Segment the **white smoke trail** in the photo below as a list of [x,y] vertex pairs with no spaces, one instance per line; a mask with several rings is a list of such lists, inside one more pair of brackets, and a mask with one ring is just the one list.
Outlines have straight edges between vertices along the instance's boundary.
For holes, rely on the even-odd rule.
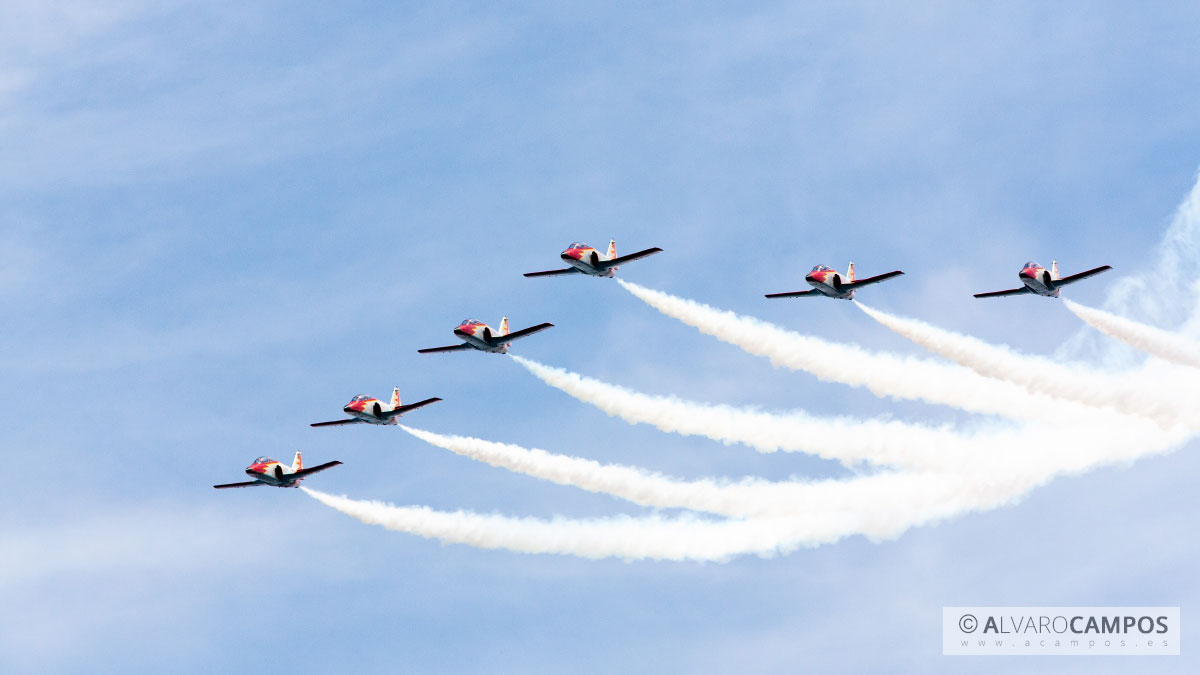
[[[837,461],[852,467],[863,462],[884,466],[923,469],[943,469],[967,461],[980,453],[1004,447],[1010,438],[1000,434],[998,425],[979,426],[972,434],[959,434],[947,426],[933,427],[901,422],[839,417],[819,418],[799,412],[773,413],[688,401],[673,397],[647,395],[510,354],[512,358],[544,382],[611,415],[632,423],[646,423],[668,433],[702,436],[728,444],[741,443],[763,453],[781,451],[802,452]],[[987,448],[980,448],[980,442],[989,435],[993,441]],[[970,444],[974,452],[962,449]]]
[[[639,505],[660,508],[681,508],[734,517],[774,515],[829,509],[843,483],[834,480],[775,482],[748,478],[741,481],[720,481],[708,478],[688,481],[671,478],[633,467],[600,463],[592,460],[469,437],[442,435],[401,425],[402,429],[428,443],[466,457],[515,472],[560,484],[617,497]],[[854,504],[835,504],[835,508],[849,508]]]
[[[871,494],[896,481],[894,473],[876,474],[851,481],[831,480],[774,482],[748,478],[738,482],[709,479],[679,480],[627,466],[604,464],[591,460],[468,437],[442,435],[401,425],[402,429],[428,443],[478,461],[548,481],[621,498],[639,505],[661,508],[681,508],[735,517],[763,516],[861,510]],[[1120,461],[1135,454],[1147,439],[1159,436],[1148,422],[1140,428],[1122,425],[1117,429],[1065,429],[1029,430],[1006,437],[987,436],[971,441],[963,448],[945,447],[941,466],[908,475],[938,474],[944,482],[953,487],[964,475],[1023,472],[1022,463],[1043,467],[1044,472],[1077,471],[1102,462]]]
[[1200,402],[1195,387],[1182,381],[1165,396],[1161,388],[1145,386],[1135,378],[1110,376],[1080,367],[1074,368],[1065,367],[1044,358],[1019,354],[1007,348],[990,344],[976,338],[942,329],[921,321],[899,317],[856,303],[861,310],[886,327],[926,348],[986,377],[1005,380],[1023,387],[1027,392],[1106,409],[1112,413],[1126,416],[1137,415],[1153,420],[1166,430],[1180,424],[1195,429],[1200,427],[1200,422],[1192,412]]
[[[559,517],[552,519],[516,518],[459,511],[450,513],[423,507],[399,507],[375,501],[359,501],[304,489],[310,496],[365,523],[439,540],[490,549],[502,548],[518,552],[567,554],[588,558],[604,558],[722,561],[743,553],[768,556],[808,546],[831,543],[847,536],[862,535],[875,540],[894,538],[910,528],[978,510],[986,510],[1009,504],[1057,475],[1082,471],[1103,464],[1130,460],[1175,448],[1188,436],[1162,433],[1139,437],[1133,443],[1116,428],[1093,428],[1075,448],[1039,448],[1016,453],[1013,458],[994,458],[967,474],[892,473],[824,483],[817,508],[801,514],[712,522],[685,516],[676,519],[620,517],[584,520]],[[830,508],[842,504],[854,505],[851,509]]]
[[769,358],[773,365],[808,372],[823,380],[864,387],[876,395],[923,401],[952,407],[969,412],[1056,423],[1068,418],[1078,421],[1096,420],[1096,412],[1086,406],[1027,391],[1011,383],[986,377],[957,366],[920,359],[872,352],[853,346],[835,343],[795,333],[765,322],[643,287],[619,278],[618,283],[631,293],[659,311],[752,354]]
[[1093,328],[1141,351],[1176,364],[1200,368],[1200,344],[1187,337],[1115,315],[1105,311],[1081,305],[1064,298],[1063,302],[1068,309]]
[[[1200,341],[1200,313],[1197,306],[1200,288],[1196,281],[1200,278],[1200,173],[1186,198],[1176,209],[1169,226],[1158,244],[1156,260],[1147,266],[1153,273],[1140,272],[1119,277],[1110,284],[1102,307],[1105,311],[1151,325],[1170,327],[1185,336]],[[1093,330],[1083,327],[1057,350],[1059,354],[1115,367],[1134,368],[1145,360],[1143,354],[1123,344],[1116,343]]]
[[627,516],[581,520],[558,517],[553,519],[518,518],[461,511],[445,512],[419,506],[396,506],[376,501],[359,501],[302,488],[306,493],[324,504],[366,523],[449,543],[459,543],[486,549],[501,549],[530,554],[565,554],[592,559],[614,557],[630,559],[725,561],[736,555],[756,553],[763,556],[789,551],[800,546],[832,542],[840,538],[839,531],[854,528],[852,516],[841,515],[844,524],[831,526],[830,518],[818,523],[806,523],[801,519],[706,521],[687,516],[671,519],[654,516],[642,518]]

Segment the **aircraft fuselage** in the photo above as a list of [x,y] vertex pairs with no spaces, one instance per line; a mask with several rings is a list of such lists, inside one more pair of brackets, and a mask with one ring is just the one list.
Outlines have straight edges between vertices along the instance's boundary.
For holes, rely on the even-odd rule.
[[1022,283],[1029,291],[1042,296],[1056,298],[1060,296],[1060,290],[1056,287],[1052,278],[1051,272],[1041,266],[1023,268],[1019,273],[1019,278]]
[[470,346],[478,350],[493,353],[506,354],[510,343],[495,343],[491,338],[492,333],[490,327],[484,326],[479,327],[473,326],[460,326],[454,330],[454,334]]
[[298,487],[299,480],[293,476],[293,472],[287,467],[278,462],[264,463],[256,462],[248,467],[245,472],[250,478],[267,485],[278,487]]
[[852,300],[855,294],[855,289],[845,290],[841,288],[843,280],[839,273],[831,270],[815,270],[805,275],[805,280],[816,290],[823,295],[830,298]]
[[560,257],[564,262],[582,273],[593,276],[613,278],[618,268],[612,267],[603,270],[599,269],[599,263],[607,258],[601,256],[594,248],[569,248],[562,253]]
[[358,407],[362,404],[355,404],[344,407],[344,412],[351,416],[356,418],[363,422],[380,425],[398,425],[399,417],[381,418],[380,416],[382,412],[387,412],[379,401],[375,401],[373,405]]

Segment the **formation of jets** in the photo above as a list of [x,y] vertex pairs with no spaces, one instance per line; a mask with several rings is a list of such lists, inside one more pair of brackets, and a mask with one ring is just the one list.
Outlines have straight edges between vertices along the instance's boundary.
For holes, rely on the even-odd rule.
[[[553,327],[552,323],[542,323],[513,332],[509,330],[508,317],[503,317],[497,330],[476,319],[465,319],[452,332],[462,343],[449,346],[419,349],[418,353],[429,353],[474,350],[505,355],[514,341]],[[568,268],[526,273],[525,277],[534,277],[579,274],[612,278],[620,265],[661,252],[660,248],[649,248],[624,256],[617,256],[615,240],[611,240],[605,254],[581,242],[573,242],[559,255]],[[824,265],[816,265],[805,277],[809,290],[767,294],[766,298],[824,297],[853,300],[857,289],[905,274],[897,270],[861,279],[856,278],[854,263],[850,262],[845,276]],[[442,400],[436,397],[402,406],[397,386],[388,404],[367,395],[357,395],[342,408],[349,418],[312,424],[312,428],[355,424],[396,425],[403,414]],[[1059,297],[1060,288],[1111,269],[1106,265],[1061,278],[1056,260],[1048,270],[1034,262],[1027,262],[1017,275],[1023,286],[1014,289],[974,294],[978,298],[1026,294]],[[332,461],[307,469],[302,467],[301,453],[297,452],[291,467],[265,456],[256,459],[244,472],[254,480],[245,482],[213,485],[219,489],[257,486],[296,487],[306,476],[339,465],[341,461]]]

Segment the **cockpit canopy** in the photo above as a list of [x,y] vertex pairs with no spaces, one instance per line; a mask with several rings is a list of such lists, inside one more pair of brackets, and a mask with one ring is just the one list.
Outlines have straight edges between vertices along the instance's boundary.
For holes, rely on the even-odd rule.
[[824,271],[829,272],[834,271],[833,269],[827,266],[823,265],[818,265],[813,267],[811,271],[814,272]]
[[352,398],[351,401],[352,402],[368,401],[371,397],[367,395],[357,395]]
[[276,461],[271,458],[266,456],[260,456],[254,460],[253,464],[265,464],[270,463]]
[[462,321],[460,325],[471,325],[478,326],[485,325],[481,321],[471,318],[467,318]]
[[592,248],[588,244],[580,242],[572,242],[568,247],[568,249],[581,249]]
[[1041,267],[1038,263],[1031,261],[1025,263],[1022,269],[1031,269]]

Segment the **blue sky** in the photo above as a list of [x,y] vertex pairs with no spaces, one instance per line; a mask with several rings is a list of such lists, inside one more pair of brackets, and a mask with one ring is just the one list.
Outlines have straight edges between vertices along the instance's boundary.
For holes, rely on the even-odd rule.
[[[129,1],[115,4],[8,2],[0,18],[0,256],[0,366],[9,403],[0,414],[5,483],[0,504],[0,671],[239,672],[797,672],[990,672],[1013,667],[1011,661],[940,656],[942,605],[1181,605],[1185,656],[1152,662],[1161,671],[1194,672],[1188,609],[1197,598],[1193,449],[1054,482],[1010,507],[920,528],[883,544],[859,539],[770,559],[743,557],[724,564],[589,561],[452,547],[363,525],[291,490],[212,491],[260,454],[346,463],[310,482],[325,491],[404,504],[548,517],[641,513],[629,504],[477,465],[387,428],[309,429],[358,393],[446,399],[408,418],[414,425],[640,466],[678,476],[840,476],[836,464],[634,428],[548,388],[506,358],[475,354],[420,357],[416,348],[449,343],[460,318],[557,325],[518,347],[523,355],[640,390],[732,404],[931,421],[966,417],[782,371],[658,314],[604,279],[522,279],[520,272],[549,268],[570,240],[666,251],[622,271],[631,280],[799,330],[876,348],[922,353],[843,302],[767,303],[761,293],[796,288],[812,264],[909,273],[871,292],[873,305],[1037,354],[1056,354],[1082,327],[1060,304],[1033,298],[983,304],[969,293],[1008,286],[1023,261],[1058,259],[1066,272],[1111,263],[1120,275],[1156,274],[1162,236],[1200,167],[1198,11],[1182,4],[952,3],[919,5],[515,4],[502,9],[469,4],[226,5]],[[1145,671],[1143,660],[1022,659],[1029,671]],[[1189,317],[1193,301],[1184,293],[1151,303],[1154,321],[1171,328]],[[1111,274],[1072,290],[1074,300],[1100,305],[1121,282]]]

